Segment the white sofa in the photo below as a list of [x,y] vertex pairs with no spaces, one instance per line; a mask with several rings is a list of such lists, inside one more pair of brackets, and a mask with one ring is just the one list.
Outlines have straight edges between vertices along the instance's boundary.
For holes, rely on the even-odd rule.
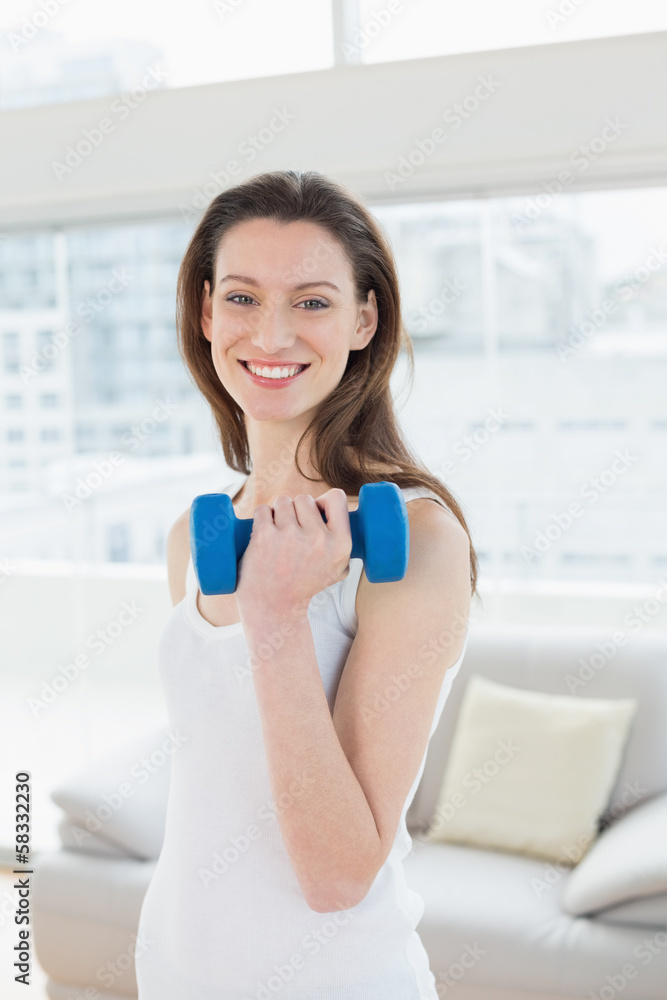
[[[440,996],[458,1000],[566,1000],[667,1000],[667,635],[643,630],[618,647],[600,630],[480,625],[472,623],[466,656],[431,742],[422,778],[407,816],[414,847],[405,862],[408,884],[422,896],[426,905],[418,929],[430,957]],[[588,681],[575,693],[583,698],[636,698],[639,704],[617,780],[597,840],[575,868],[569,869],[525,856],[455,844],[427,843],[422,836],[433,813],[466,680],[474,673],[512,686],[567,695],[566,675],[577,676],[598,646],[614,654],[593,658],[602,667],[588,670]],[[36,955],[49,977],[48,994],[51,1000],[115,1000],[136,996],[133,955],[140,906],[162,844],[169,775],[169,735],[161,730],[123,747],[108,760],[98,761],[51,794],[64,811],[59,830],[64,847],[35,858],[33,911]],[[142,758],[149,758],[150,773],[143,782],[137,776]],[[104,818],[95,834],[89,831],[95,811]],[[120,790],[132,771],[132,794]]]

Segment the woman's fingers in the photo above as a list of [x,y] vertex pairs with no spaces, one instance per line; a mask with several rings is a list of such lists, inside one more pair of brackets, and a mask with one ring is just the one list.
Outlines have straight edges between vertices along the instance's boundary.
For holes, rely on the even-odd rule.
[[320,496],[315,501],[319,508],[324,511],[327,523],[327,527],[334,533],[340,533],[345,534],[346,528],[349,532],[349,515],[347,497],[344,490],[337,488],[332,488]]
[[273,520],[277,528],[287,527],[291,524],[293,525],[298,523],[292,499],[288,496],[278,496],[274,502],[273,507]]
[[[349,515],[347,497],[343,489],[333,488],[316,498],[308,494],[300,494],[292,500],[289,496],[283,495],[277,497],[272,507],[266,504],[257,506],[254,517],[257,524],[271,520],[278,528],[296,524],[304,528],[324,526],[333,534],[346,534],[349,530]],[[326,523],[322,516],[322,511],[326,519]]]
[[315,499],[311,495],[303,494],[294,498],[294,507],[297,519],[300,525],[305,528],[310,524],[315,527],[319,527],[318,522],[323,526],[325,525]]

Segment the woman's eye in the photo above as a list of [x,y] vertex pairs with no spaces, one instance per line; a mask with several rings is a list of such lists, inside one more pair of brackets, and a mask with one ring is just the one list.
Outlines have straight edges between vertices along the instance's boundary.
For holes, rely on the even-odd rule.
[[253,301],[252,297],[240,293],[237,294],[229,297],[226,301],[235,301],[236,299],[243,298]]
[[[328,304],[319,300],[312,299],[310,300],[306,300],[298,305],[306,305],[309,303],[314,303],[319,306],[326,308]],[[305,310],[308,311],[314,311],[312,310]]]

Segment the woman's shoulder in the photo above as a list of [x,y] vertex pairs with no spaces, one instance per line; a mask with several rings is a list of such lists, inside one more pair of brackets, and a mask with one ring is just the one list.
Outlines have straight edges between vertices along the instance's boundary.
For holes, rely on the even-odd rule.
[[407,510],[411,548],[418,545],[427,548],[435,543],[440,549],[455,550],[469,549],[469,537],[464,527],[442,497],[428,487],[417,486],[402,488]]
[[[454,514],[438,496],[439,502],[433,502],[437,494],[430,495],[431,491],[425,488],[410,486],[410,490],[424,495],[406,498],[409,533],[409,560],[406,578],[398,586],[408,600],[414,592],[414,599],[422,602],[425,592],[441,593],[445,590],[454,590],[467,595],[469,591],[470,540],[466,531]],[[366,610],[380,594],[362,572],[358,585],[355,603],[357,616],[360,621]]]
[[432,520],[446,520],[452,523],[453,529],[456,530],[456,526],[468,537],[459,520],[443,498],[435,491],[429,487],[421,486],[402,487],[402,492],[407,505],[408,513],[413,515],[418,511],[426,510],[431,512],[435,510],[441,512],[430,515]]
[[172,602],[175,606],[185,596],[186,590],[185,584],[187,568],[190,557],[190,535],[189,531],[190,507],[179,516],[171,527],[167,535],[166,546],[168,581]]
[[[415,516],[417,511],[440,508],[441,514],[430,514],[431,520],[447,520],[452,523],[452,529],[456,534],[457,526],[467,539],[467,534],[456,515],[451,509],[443,497],[430,487],[422,484],[410,486],[399,487],[408,506],[408,513]],[[388,481],[392,481],[392,475],[403,471],[399,466],[386,465],[373,468],[373,470],[387,476]]]

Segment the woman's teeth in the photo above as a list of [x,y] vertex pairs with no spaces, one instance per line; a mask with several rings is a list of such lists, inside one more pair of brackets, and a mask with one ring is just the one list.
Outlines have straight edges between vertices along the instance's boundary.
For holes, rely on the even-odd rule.
[[274,366],[261,368],[246,361],[246,366],[252,373],[263,377],[277,379],[291,377],[305,368],[305,365],[301,365],[286,367],[280,367]]

